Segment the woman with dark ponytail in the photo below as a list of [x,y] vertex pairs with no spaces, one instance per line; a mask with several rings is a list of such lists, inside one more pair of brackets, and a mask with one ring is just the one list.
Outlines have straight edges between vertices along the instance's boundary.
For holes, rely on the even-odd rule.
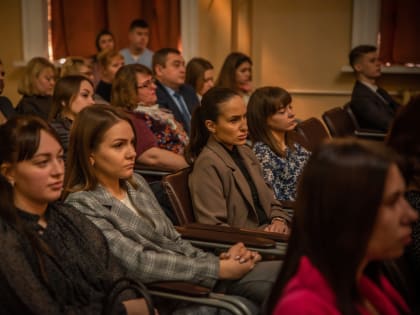
[[273,191],[265,183],[260,165],[256,157],[250,148],[245,145],[248,134],[246,115],[246,106],[239,94],[229,88],[215,87],[206,92],[202,99],[202,105],[196,109],[192,116],[190,142],[186,149],[186,160],[194,166],[189,179],[189,184],[195,217],[201,223],[220,225],[228,225],[236,227],[259,228],[272,232],[288,234],[289,217],[281,208],[280,204],[274,197]]
[[125,291],[125,296],[115,297],[115,307],[108,308],[108,303],[114,300],[109,298],[116,280],[124,276],[124,272],[109,253],[106,241],[100,231],[81,214],[70,206],[57,202],[60,197],[63,186],[64,172],[63,151],[57,136],[48,124],[40,118],[28,116],[14,117],[0,127],[0,138],[2,142],[0,149],[0,252],[1,259],[0,270],[0,314],[149,314],[154,310],[142,299],[138,299],[132,290]]

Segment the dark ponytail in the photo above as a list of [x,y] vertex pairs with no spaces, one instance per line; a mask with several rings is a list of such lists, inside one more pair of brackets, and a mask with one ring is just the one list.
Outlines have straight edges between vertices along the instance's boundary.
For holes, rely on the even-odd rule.
[[201,105],[194,110],[191,121],[191,130],[190,141],[185,150],[185,157],[190,166],[199,155],[209,139],[210,133],[205,124],[206,119],[216,122],[220,113],[220,105],[226,102],[235,96],[240,96],[236,92],[229,88],[213,87],[204,94],[201,103]]
[[203,148],[206,144],[208,140],[210,134],[207,128],[206,128],[204,120],[202,118],[202,107],[198,105],[195,109],[192,115],[191,124],[191,131],[190,140],[185,150],[185,157],[187,162],[191,165],[201,152]]

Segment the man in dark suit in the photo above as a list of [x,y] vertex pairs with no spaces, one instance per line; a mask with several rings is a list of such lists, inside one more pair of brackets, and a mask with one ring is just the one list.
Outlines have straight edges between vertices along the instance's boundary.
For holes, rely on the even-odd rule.
[[386,132],[394,118],[397,110],[401,106],[384,90],[376,85],[376,80],[381,76],[381,65],[378,58],[377,47],[369,45],[361,45],[352,49],[349,55],[349,61],[355,73],[357,79],[354,86],[351,98],[351,108],[358,122],[360,128],[376,130]]
[[157,88],[156,92],[159,106],[171,110],[174,115],[176,120],[180,122],[188,133],[190,133],[190,127],[191,115],[195,107],[199,105],[199,101],[193,88],[185,83],[185,62],[181,54],[177,49],[171,48],[164,48],[155,52],[153,58],[153,71],[157,80],[156,84]]

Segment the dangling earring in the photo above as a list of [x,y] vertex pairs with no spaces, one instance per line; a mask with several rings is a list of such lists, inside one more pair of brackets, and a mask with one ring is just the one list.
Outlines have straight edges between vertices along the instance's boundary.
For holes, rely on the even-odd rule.
[[91,157],[89,157],[89,160],[92,167],[94,167],[95,164],[95,160]]

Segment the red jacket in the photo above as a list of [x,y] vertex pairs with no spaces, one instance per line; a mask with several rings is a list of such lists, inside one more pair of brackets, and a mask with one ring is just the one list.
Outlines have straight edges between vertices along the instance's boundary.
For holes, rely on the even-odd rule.
[[[307,257],[302,257],[297,272],[291,280],[287,284],[273,314],[278,315],[290,314],[297,315],[339,315],[340,313],[336,306],[334,293],[322,275],[311,263]],[[360,294],[369,300],[370,302],[381,315],[400,315],[399,309],[410,313],[407,305],[399,294],[391,285],[385,277],[381,276],[380,281],[381,285],[380,287],[366,276],[362,276],[359,284]],[[370,315],[367,309],[360,305],[356,306],[361,315]]]

